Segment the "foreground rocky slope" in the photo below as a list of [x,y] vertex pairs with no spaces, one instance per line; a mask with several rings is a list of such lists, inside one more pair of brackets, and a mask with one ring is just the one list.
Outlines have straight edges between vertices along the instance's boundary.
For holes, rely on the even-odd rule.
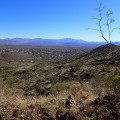
[[[68,104],[68,99],[66,98],[67,99],[66,102],[62,102],[62,98],[60,101],[54,100],[56,101],[51,100],[51,104],[46,104],[45,106],[41,105],[41,103],[32,99],[31,102],[29,97],[29,103],[27,100],[27,103],[24,103],[27,98],[22,98],[22,101],[20,101],[17,103],[16,101],[14,102],[7,101],[7,103],[4,102],[1,106],[0,104],[0,111],[1,109],[0,118],[1,120],[4,119],[15,120],[13,119],[30,120],[70,120],[102,120],[119,120],[120,118],[120,103],[119,99],[115,95],[110,94],[103,96],[104,97],[97,98],[93,101],[85,103],[79,101],[74,104],[74,102],[71,102],[71,104]],[[17,100],[16,98],[15,100]]]

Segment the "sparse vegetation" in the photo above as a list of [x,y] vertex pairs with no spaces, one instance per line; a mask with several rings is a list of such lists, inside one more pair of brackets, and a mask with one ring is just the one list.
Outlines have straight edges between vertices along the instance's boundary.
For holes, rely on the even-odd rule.
[[79,68],[82,67],[82,63],[80,61],[76,61],[74,65],[77,70],[81,69]]
[[[40,48],[30,48],[28,51],[32,58],[31,50],[34,49],[34,59],[25,60],[21,61],[18,60],[14,61],[10,61],[6,58],[8,60],[1,60],[0,66],[0,90],[1,88],[0,97],[0,111],[1,109],[0,117],[3,119],[32,119],[39,120],[37,119],[45,120],[49,119],[56,120],[60,120],[64,118],[66,120],[66,115],[68,115],[68,119],[77,120],[83,119],[81,120],[94,119],[94,120],[111,119],[109,120],[116,119],[120,115],[119,110],[119,97],[118,97],[120,90],[119,86],[120,86],[119,82],[120,80],[119,75],[116,71],[114,66],[114,62],[111,63],[111,57],[109,53],[108,55],[109,49],[107,45],[106,46],[102,46],[83,54],[77,52],[80,50],[72,52],[72,48],[67,48],[61,49],[63,50],[58,52],[64,56],[62,57],[55,57],[60,55],[56,54],[56,50],[50,49]],[[70,105],[70,107],[66,107],[66,101],[71,94],[75,100],[75,104]],[[47,51],[43,54],[40,60],[39,57],[38,53],[45,50]],[[120,49],[119,46],[114,46],[113,53]],[[117,56],[118,69],[120,60]],[[109,109],[109,106],[113,106],[114,110]],[[108,100],[112,100],[112,103]],[[23,49],[26,50],[27,47]],[[70,50],[70,52],[65,52]],[[48,55],[49,51],[51,53]],[[114,94],[114,90],[116,94]]]

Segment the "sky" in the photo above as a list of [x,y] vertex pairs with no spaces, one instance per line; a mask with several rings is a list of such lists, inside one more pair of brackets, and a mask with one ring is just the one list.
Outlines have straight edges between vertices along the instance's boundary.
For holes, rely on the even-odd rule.
[[[101,3],[105,6],[105,10],[110,9],[114,12],[113,17],[115,21],[111,27],[119,27],[120,25],[120,0],[0,0],[0,38],[14,38],[18,37],[21,38],[43,38],[54,39],[69,38],[80,39],[88,41],[103,41],[98,32],[96,31],[90,30],[87,28],[97,28],[96,24],[96,21],[92,19],[92,16],[96,16],[98,15],[95,9]],[[115,41],[119,41],[120,35],[120,31],[116,30],[112,35],[112,40]]]

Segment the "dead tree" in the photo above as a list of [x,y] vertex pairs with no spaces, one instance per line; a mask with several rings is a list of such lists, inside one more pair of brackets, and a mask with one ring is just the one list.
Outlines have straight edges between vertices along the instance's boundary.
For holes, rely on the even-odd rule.
[[111,10],[107,10],[106,14],[104,14],[105,7],[101,4],[100,4],[98,8],[94,9],[98,12],[98,16],[97,17],[93,17],[93,19],[97,21],[96,23],[97,27],[97,29],[90,28],[88,29],[94,30],[100,33],[100,37],[101,37],[105,40],[107,44],[111,44],[111,40],[112,42],[111,37],[111,36],[114,31],[118,29],[120,29],[119,27],[111,28],[112,23],[116,22],[115,21],[112,17],[113,13]]

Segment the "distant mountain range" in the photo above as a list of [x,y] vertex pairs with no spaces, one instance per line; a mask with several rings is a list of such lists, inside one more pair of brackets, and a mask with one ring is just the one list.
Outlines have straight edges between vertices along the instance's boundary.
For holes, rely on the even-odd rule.
[[[23,38],[14,38],[12,39],[0,39],[0,45],[15,45],[30,46],[58,46],[73,47],[82,47],[86,46],[93,47],[98,47],[98,46],[106,44],[105,42],[90,42],[82,40],[74,39],[70,38],[58,39],[47,39],[39,38],[31,39],[27,38],[29,39]],[[120,45],[120,42],[115,42],[112,44]]]

